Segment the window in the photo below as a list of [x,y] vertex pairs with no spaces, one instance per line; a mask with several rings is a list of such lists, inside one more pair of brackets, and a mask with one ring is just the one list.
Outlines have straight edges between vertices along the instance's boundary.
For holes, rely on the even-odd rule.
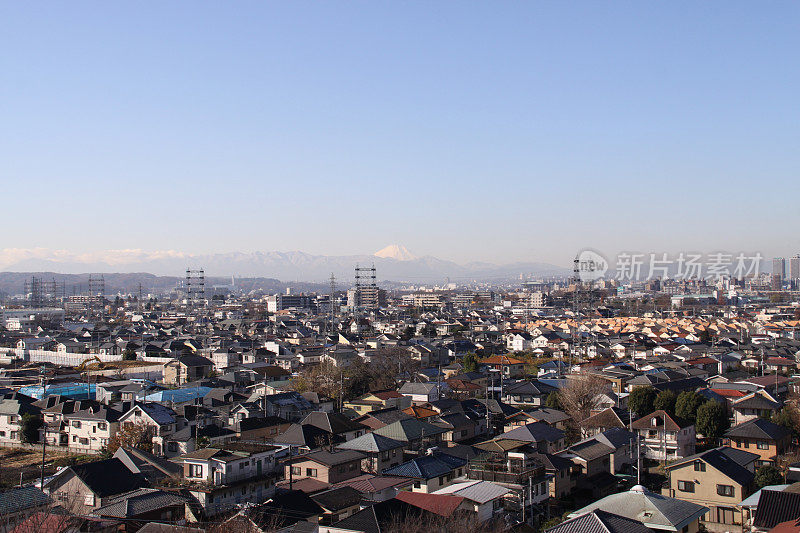
[[749,449],[750,445],[749,441],[745,440],[743,440],[742,445],[743,443],[743,448],[748,449]]
[[440,476],[439,479],[439,484],[442,485],[445,483],[446,477],[447,476]]
[[243,470],[245,466],[245,463],[244,462],[240,462],[239,465],[239,470]]
[[298,466],[292,466],[291,469],[291,474],[294,476],[300,476],[302,473],[302,468]]
[[759,441],[757,444],[757,449],[762,450],[769,450],[770,447],[768,442]]
[[317,475],[317,469],[315,468],[306,468],[306,476],[309,477],[316,477]]
[[81,422],[79,421],[72,421],[71,424],[72,427],[75,428],[80,428],[81,426]]
[[717,522],[724,524],[734,524],[734,509],[725,507],[717,507]]
[[695,492],[694,483],[695,482],[689,481],[678,480],[678,490],[683,492],[687,492],[691,493]]
[[200,465],[189,464],[189,477],[202,477],[203,475],[203,467],[204,466]]
[[730,497],[734,497],[734,487],[730,485],[723,485],[717,484],[717,494],[723,496]]
[[699,460],[698,460],[694,462],[694,471],[699,472],[705,472],[706,470],[706,465],[703,461]]
[[178,446],[176,442],[168,442],[168,451],[173,452],[177,452],[178,450]]

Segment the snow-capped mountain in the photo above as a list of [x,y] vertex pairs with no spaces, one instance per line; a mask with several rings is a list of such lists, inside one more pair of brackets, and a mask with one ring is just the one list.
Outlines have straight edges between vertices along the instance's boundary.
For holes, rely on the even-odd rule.
[[324,256],[297,251],[285,252],[274,251],[245,253],[191,254],[173,251],[112,250],[81,254],[58,250],[36,249],[0,249],[0,270],[15,272],[55,272],[69,274],[111,272],[121,273],[144,272],[164,276],[180,276],[188,268],[203,268],[208,276],[268,277],[286,281],[322,281],[328,279],[332,273],[344,283],[354,278],[354,266],[376,265],[378,280],[424,283],[444,280],[445,278],[478,280],[516,278],[520,275],[554,276],[569,275],[569,269],[545,263],[516,263],[509,265],[498,265],[487,263],[472,263],[464,265],[430,256],[416,257],[402,246],[392,245],[372,255]]
[[418,258],[414,255],[410,253],[408,249],[401,245],[396,244],[392,244],[374,253],[375,256],[380,258],[393,259],[400,261],[412,261]]

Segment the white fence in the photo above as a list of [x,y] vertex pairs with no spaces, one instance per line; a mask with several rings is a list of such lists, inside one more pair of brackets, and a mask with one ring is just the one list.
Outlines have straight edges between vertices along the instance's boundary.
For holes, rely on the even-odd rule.
[[64,352],[37,350],[33,350],[2,348],[4,355],[21,359],[26,362],[43,363],[49,363],[60,366],[78,366],[84,361],[96,357],[103,362],[114,362],[123,360],[123,355],[109,355],[79,354]]

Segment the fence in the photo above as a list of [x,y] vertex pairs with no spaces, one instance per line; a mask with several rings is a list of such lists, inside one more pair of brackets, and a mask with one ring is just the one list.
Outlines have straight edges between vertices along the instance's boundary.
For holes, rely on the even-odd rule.
[[123,355],[110,355],[80,354],[65,352],[3,348],[1,353],[21,359],[26,362],[41,363],[49,363],[60,366],[78,366],[84,361],[96,357],[103,362],[115,362],[123,360]]
[[[59,452],[67,454],[79,454],[96,455],[102,452],[79,446],[74,447],[54,445],[48,443],[46,447],[46,451],[51,452]],[[32,444],[17,442],[0,442],[0,448],[7,448],[41,452],[42,448],[42,444]]]

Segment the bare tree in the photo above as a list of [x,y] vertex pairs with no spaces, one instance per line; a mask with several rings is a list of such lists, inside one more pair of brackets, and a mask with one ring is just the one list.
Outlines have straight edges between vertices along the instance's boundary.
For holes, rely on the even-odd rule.
[[120,446],[141,449],[152,453],[153,448],[154,428],[150,425],[143,421],[132,423],[126,423],[121,426],[115,435],[110,438],[107,448],[108,452],[113,454]]
[[576,430],[581,421],[589,417],[592,410],[598,408],[598,396],[611,390],[607,381],[599,377],[591,375],[580,375],[569,378],[566,385],[558,391],[558,400],[563,409],[570,417],[570,429]]

